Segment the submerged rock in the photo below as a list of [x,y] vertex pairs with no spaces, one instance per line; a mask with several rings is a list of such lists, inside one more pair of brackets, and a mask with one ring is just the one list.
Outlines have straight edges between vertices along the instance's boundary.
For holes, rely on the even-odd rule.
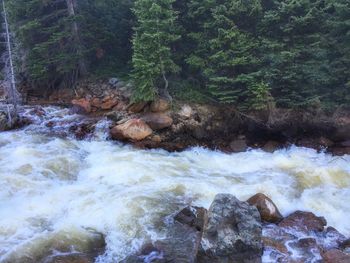
[[249,204],[254,206],[258,209],[261,216],[261,219],[267,222],[275,223],[281,221],[283,218],[277,207],[270,198],[265,195],[261,193],[259,193],[246,200]]
[[262,239],[262,228],[260,215],[256,207],[250,205],[246,202],[242,202],[233,196],[228,194],[218,194],[215,198],[209,210],[208,217],[208,223],[205,227],[201,244],[201,248],[198,257],[198,262],[203,263],[209,262],[213,263],[230,262],[234,263],[257,262],[261,262],[261,257],[263,252]]
[[144,139],[149,136],[154,132],[152,130],[143,120],[139,119],[132,119],[122,124],[118,125],[111,129],[110,133],[112,138],[118,140],[132,140],[139,141]]

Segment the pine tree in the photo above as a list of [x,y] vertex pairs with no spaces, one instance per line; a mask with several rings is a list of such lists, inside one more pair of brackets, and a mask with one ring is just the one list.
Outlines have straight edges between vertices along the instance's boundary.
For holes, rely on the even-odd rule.
[[[223,2],[219,1],[215,3],[211,1],[208,2],[208,10],[201,10],[205,16],[203,24],[200,28],[200,32],[192,35],[197,41],[199,47],[187,61],[193,66],[201,68],[207,87],[212,95],[219,101],[223,103],[230,103],[246,107],[254,104],[249,101],[253,100],[258,93],[253,90],[258,87],[266,87],[268,93],[268,89],[265,84],[261,85],[259,66],[260,63],[258,51],[259,47],[259,41],[255,31],[261,15],[261,8],[260,1],[251,0],[241,1],[231,0]],[[207,38],[207,42],[202,40]],[[254,106],[258,106],[255,101]],[[197,12],[201,17],[203,15]]]
[[260,26],[260,34],[263,40],[262,51],[264,62],[263,70],[266,83],[269,83],[272,89],[272,94],[276,101],[278,106],[283,107],[304,107],[319,99],[320,97],[318,92],[329,79],[328,66],[326,61],[327,53],[324,45],[325,41],[324,26],[326,19],[323,0],[314,1],[308,0],[287,0],[283,1],[275,1],[269,3],[271,9],[265,11],[264,18]]
[[12,28],[16,35],[19,49],[17,51],[18,54],[22,54],[21,60],[22,68],[21,70],[31,82],[33,86],[42,86],[50,88],[54,88],[59,85],[72,86],[75,81],[81,72],[85,72],[83,60],[84,52],[84,47],[80,40],[79,33],[79,29],[77,21],[79,17],[76,13],[75,4],[72,0],[62,1],[39,1],[37,0],[21,1],[9,0],[10,17],[12,21]]
[[163,92],[164,95],[168,96],[168,79],[167,75],[170,73],[175,73],[179,71],[179,67],[175,64],[172,58],[172,53],[171,46],[180,36],[176,34],[176,14],[172,6],[174,0],[138,0],[135,2],[134,13],[137,20],[137,24],[135,28],[135,34],[133,40],[133,55],[132,60],[134,69],[132,76],[135,85],[134,98],[135,101],[148,101],[152,100],[158,95]]

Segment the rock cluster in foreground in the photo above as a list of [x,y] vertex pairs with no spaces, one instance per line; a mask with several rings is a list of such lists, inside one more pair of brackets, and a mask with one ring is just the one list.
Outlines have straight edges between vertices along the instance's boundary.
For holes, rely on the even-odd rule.
[[218,194],[207,212],[205,208],[193,207],[186,207],[175,215],[173,222],[168,225],[166,238],[146,245],[136,254],[128,257],[121,263],[134,263],[151,262],[158,263],[173,262],[190,263],[194,262],[201,263],[243,263],[276,262],[300,263],[305,262],[346,263],[350,262],[350,242],[334,228],[326,227],[327,223],[323,217],[319,217],[309,212],[297,211],[288,216],[283,218],[272,200],[262,194],[255,195],[246,202],[240,201],[230,194]]

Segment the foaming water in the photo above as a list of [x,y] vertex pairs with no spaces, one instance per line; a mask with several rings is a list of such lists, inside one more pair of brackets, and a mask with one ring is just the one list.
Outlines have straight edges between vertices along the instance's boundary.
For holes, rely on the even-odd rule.
[[72,138],[51,136],[45,123],[54,119],[68,126],[69,121],[80,120],[80,116],[72,114],[56,108],[48,108],[45,115],[36,120],[34,124],[22,130],[0,133],[0,262],[24,262],[23,258],[35,258],[43,248],[52,246],[54,240],[73,242],[79,248],[79,240],[86,240],[87,230],[92,229],[104,235],[106,239],[107,252],[97,260],[101,262],[116,262],[138,249],[144,242],[155,240],[164,234],[166,218],[187,204],[208,207],[217,193],[232,193],[243,201],[259,191],[271,197],[284,215],[297,210],[307,210],[326,217],[329,224],[345,234],[350,236],[350,205],[348,201],[350,194],[350,156],[336,157],[309,149],[293,147],[289,149],[268,153],[258,150],[235,154],[227,154],[198,148],[194,148],[181,153],[170,153],[160,150],[145,151],[104,140],[104,132],[108,125],[106,122],[98,123],[95,137],[87,141],[79,141]]

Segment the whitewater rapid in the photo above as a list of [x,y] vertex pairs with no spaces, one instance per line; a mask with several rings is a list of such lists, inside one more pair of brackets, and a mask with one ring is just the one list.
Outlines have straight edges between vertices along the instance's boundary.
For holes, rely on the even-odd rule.
[[115,262],[136,251],[147,241],[156,240],[164,235],[166,218],[189,204],[208,208],[217,193],[231,193],[243,201],[258,192],[266,193],[276,204],[285,216],[296,210],[311,211],[326,218],[329,225],[336,227],[342,234],[350,235],[350,156],[336,157],[310,149],[293,147],[271,153],[255,150],[240,153],[230,154],[198,148],[190,149],[181,153],[171,153],[161,150],[141,150],[105,140],[104,133],[106,123],[101,122],[99,131],[89,140],[79,141],[68,136],[54,136],[48,132],[44,123],[54,118],[65,120],[76,120],[79,116],[71,115],[66,111],[55,108],[47,108],[47,117],[38,118],[33,125],[21,130],[0,133],[0,262],[21,262],[24,257],[34,258],[44,246],[64,237],[70,242],[80,243],[86,236],[86,230],[91,229],[103,234],[106,240],[107,249],[105,254],[99,258],[97,262]]

